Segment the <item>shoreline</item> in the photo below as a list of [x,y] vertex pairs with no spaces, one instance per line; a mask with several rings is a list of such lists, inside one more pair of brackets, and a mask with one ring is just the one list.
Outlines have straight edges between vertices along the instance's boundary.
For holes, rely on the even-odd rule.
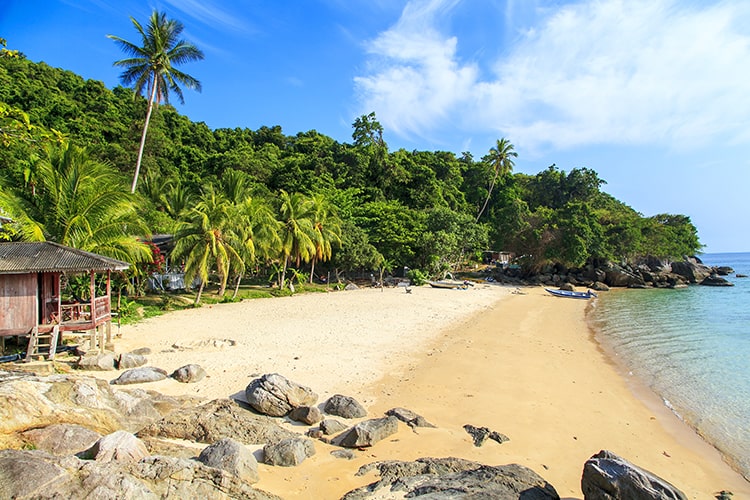
[[[171,380],[133,386],[171,394],[188,394],[211,399],[229,397],[244,399],[244,386],[263,373],[276,372],[319,393],[319,404],[335,392],[353,396],[368,409],[368,418],[376,418],[395,406],[408,407],[436,425],[437,429],[419,429],[418,435],[400,423],[398,434],[356,454],[354,460],[342,460],[329,455],[334,447],[315,440],[316,454],[295,468],[280,468],[260,464],[259,488],[289,498],[339,498],[348,491],[376,480],[375,472],[355,477],[358,467],[379,460],[412,460],[421,456],[466,458],[491,465],[518,463],[530,467],[555,486],[562,498],[582,498],[579,479],[586,459],[605,448],[673,483],[690,498],[705,498],[720,490],[732,490],[737,498],[750,495],[750,484],[721,460],[719,453],[665,407],[651,409],[616,368],[585,319],[586,302],[551,297],[541,288],[523,288],[518,295],[508,286],[481,285],[466,291],[415,288],[412,295],[395,289],[310,294],[278,299],[264,299],[197,309],[147,320],[125,329],[115,344],[119,353],[148,344],[153,348],[149,364],[169,370],[193,362],[203,365],[210,375],[198,384],[183,385]],[[462,425],[486,426],[511,438],[509,442],[475,448]],[[181,350],[169,348],[176,339],[201,342],[213,338],[235,338],[237,345],[225,348],[205,347]],[[114,379],[117,373],[87,373],[103,378]],[[291,431],[304,432],[307,428],[286,422]]]

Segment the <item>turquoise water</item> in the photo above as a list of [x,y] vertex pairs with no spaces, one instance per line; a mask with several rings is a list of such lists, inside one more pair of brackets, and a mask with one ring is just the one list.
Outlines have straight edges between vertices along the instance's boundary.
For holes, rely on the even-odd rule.
[[[669,290],[659,289],[601,293],[591,318],[604,342],[610,346],[627,369],[651,387],[676,414],[694,428],[725,455],[746,478],[750,478],[750,278],[737,278],[734,273],[724,278],[734,283],[734,287],[691,286],[686,289]],[[726,253],[722,254],[706,254],[700,257],[706,265],[730,265],[736,273],[750,275],[750,253]]]

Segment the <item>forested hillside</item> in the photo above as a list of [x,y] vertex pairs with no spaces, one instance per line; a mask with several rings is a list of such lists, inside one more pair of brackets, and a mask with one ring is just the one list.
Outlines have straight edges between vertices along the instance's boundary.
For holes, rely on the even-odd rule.
[[290,132],[272,125],[257,129],[213,129],[184,117],[168,104],[157,107],[151,119],[137,192],[131,196],[127,185],[133,173],[147,102],[128,88],[107,89],[100,81],[86,80],[70,72],[27,60],[22,53],[3,52],[0,61],[0,214],[16,222],[2,225],[1,239],[49,239],[133,261],[151,260],[151,253],[134,238],[163,232],[178,235],[176,254],[196,275],[217,274],[223,284],[256,268],[277,268],[282,276],[288,273],[410,267],[435,276],[461,263],[480,259],[482,250],[503,250],[523,257],[522,263],[530,272],[554,261],[574,268],[594,259],[622,260],[645,254],[677,258],[701,249],[695,228],[687,216],[664,214],[645,217],[601,190],[606,182],[588,167],[565,172],[552,166],[533,176],[512,172],[515,153],[510,137],[487,145],[487,155],[479,158],[453,152],[390,150],[374,113],[354,119],[351,142],[341,143],[316,131]]

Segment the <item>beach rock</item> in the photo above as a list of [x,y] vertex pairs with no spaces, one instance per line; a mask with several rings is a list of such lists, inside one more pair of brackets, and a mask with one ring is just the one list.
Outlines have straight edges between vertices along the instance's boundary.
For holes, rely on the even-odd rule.
[[129,353],[122,353],[117,358],[117,368],[122,370],[136,368],[144,365],[148,362],[145,356],[139,354]]
[[631,287],[640,286],[645,284],[643,279],[623,267],[613,263],[611,263],[604,269],[605,275],[605,284],[611,287]]
[[331,455],[337,458],[349,460],[353,460],[357,455],[353,450],[347,449],[337,449],[330,452]]
[[[195,460],[158,456],[148,457],[136,463],[101,462],[79,459],[75,457],[57,457],[38,451],[0,450],[0,498],[60,499],[65,498],[111,499],[118,498],[156,499],[165,498],[199,498],[209,500],[225,500],[229,498],[243,498],[255,500],[280,500],[277,496],[255,489],[246,482],[222,470],[207,466]],[[19,480],[22,476],[34,480]]]
[[320,429],[324,435],[332,435],[337,434],[343,431],[347,428],[347,425],[337,420],[333,419],[324,419],[319,425]]
[[413,428],[422,427],[427,427],[434,428],[436,427],[421,416],[410,410],[401,407],[397,407],[387,411],[386,416],[393,416]]
[[433,499],[447,498],[508,499],[547,499],[556,500],[560,498],[554,487],[533,471],[523,466],[515,464],[494,467],[458,458],[420,458],[413,462],[390,461],[378,462],[361,467],[357,473],[358,477],[375,468],[379,469],[380,480],[347,493],[342,500],[384,499],[411,498],[423,496]]
[[570,283],[561,283],[559,287],[560,290],[569,291],[575,291],[575,287]]
[[324,412],[330,415],[338,416],[349,419],[366,417],[367,413],[363,406],[352,397],[336,394],[331,397],[326,403],[324,408]]
[[695,258],[689,258],[683,261],[673,262],[671,266],[672,268],[672,273],[682,276],[690,283],[697,283],[711,275],[711,269],[699,262],[699,260]]
[[101,438],[100,434],[80,425],[63,423],[64,424],[53,424],[43,428],[37,428],[26,431],[21,434],[24,439],[36,449],[44,451],[57,456],[63,456],[72,455],[88,449]]
[[174,439],[183,439],[191,441],[210,444],[225,438],[231,438],[246,444],[262,444],[278,442],[286,438],[297,436],[292,432],[284,429],[271,419],[267,417],[258,415],[240,407],[236,402],[228,399],[221,399],[212,401],[201,406],[172,413],[160,420],[145,427],[138,432],[138,438],[147,436]]
[[198,461],[210,467],[214,467],[225,471],[251,484],[259,481],[257,460],[250,450],[241,443],[230,438],[225,438],[205,448],[198,457]]
[[151,354],[152,352],[150,348],[146,347],[142,347],[133,350],[128,353],[135,355],[147,356]]
[[140,367],[127,370],[118,377],[109,383],[113,385],[123,385],[143,383],[153,382],[163,380],[167,378],[167,372],[162,369],[155,367]]
[[351,448],[368,447],[385,438],[398,432],[398,418],[391,416],[387,417],[367,420],[359,423],[344,433],[335,440],[335,444],[344,447]]
[[264,457],[264,461],[266,464],[286,467],[299,465],[307,458],[315,455],[315,450],[313,442],[307,439],[299,437],[292,437],[273,444],[268,444],[263,447]]
[[316,406],[301,406],[291,411],[288,415],[290,419],[310,425],[320,422],[323,418],[321,411]]
[[719,266],[714,268],[714,273],[720,276],[727,276],[735,271],[734,270],[733,268],[728,266]]
[[97,371],[104,371],[115,370],[115,356],[111,353],[92,353],[94,352],[83,355],[77,362],[77,367],[82,370]]
[[700,285],[707,286],[733,286],[735,284],[719,276],[713,274],[701,280]]
[[480,447],[485,443],[487,439],[491,439],[500,444],[509,441],[508,437],[500,433],[493,431],[486,427],[476,427],[469,424],[462,426],[473,439],[473,442],[476,447]]
[[349,291],[354,290],[358,290],[359,288],[356,284],[352,283],[348,283],[344,288],[344,290]]
[[129,463],[136,462],[150,455],[144,443],[131,433],[120,430],[101,438],[89,449],[80,454],[80,458],[93,459],[100,462],[112,462]]
[[200,381],[206,376],[206,372],[200,365],[194,364],[189,364],[179,368],[172,373],[170,377],[182,383],[195,383]]
[[734,275],[736,276],[734,277],[739,278],[747,278],[748,276],[749,275],[738,273]]
[[293,382],[278,374],[266,374],[259,378],[253,380],[247,387],[245,391],[247,401],[254,409],[262,414],[279,417],[284,416],[299,406],[312,406],[317,402],[318,396],[309,388]]
[[593,456],[585,463],[581,483],[581,487],[585,500],[686,500],[686,496],[682,492],[666,481],[655,475],[633,464],[609,451],[604,450]]
[[597,291],[608,291],[611,289],[606,284],[600,281],[595,281],[590,287],[592,290]]

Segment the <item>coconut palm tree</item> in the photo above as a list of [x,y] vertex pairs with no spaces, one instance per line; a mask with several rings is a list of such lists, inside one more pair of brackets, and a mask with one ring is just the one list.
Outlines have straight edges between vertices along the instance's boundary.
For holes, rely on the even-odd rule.
[[201,84],[197,79],[176,69],[176,65],[203,59],[204,53],[191,43],[179,38],[184,28],[181,22],[167,18],[164,12],[153,11],[145,28],[135,19],[131,17],[131,21],[142,38],[142,47],[114,35],[106,35],[119,45],[123,51],[131,57],[117,61],[113,65],[126,68],[119,77],[125,86],[134,84],[136,95],[148,93],[148,107],[141,138],[135,171],[130,192],[135,192],[141,165],[147,131],[154,106],[162,101],[169,103],[169,93],[172,92],[184,103],[182,91],[178,83],[190,89],[201,90]]
[[281,241],[281,257],[283,262],[280,286],[283,287],[286,279],[286,271],[290,260],[294,260],[297,266],[303,261],[308,263],[316,252],[313,222],[312,204],[309,199],[300,193],[289,194],[282,189],[280,193],[279,221],[281,225],[279,233]]
[[324,262],[330,259],[332,255],[332,245],[341,245],[341,221],[337,215],[336,209],[324,195],[320,194],[312,195],[311,201],[312,205],[313,233],[313,242],[315,251],[312,257],[310,278],[309,279],[312,284],[314,275],[316,262],[320,261]]
[[478,222],[486,208],[490,199],[498,178],[508,175],[512,171],[514,164],[513,159],[519,155],[514,151],[514,146],[507,139],[503,138],[496,141],[496,145],[489,150],[489,154],[485,157],[485,161],[488,161],[493,170],[493,176],[489,184],[488,193],[483,205],[478,213],[476,221]]
[[138,212],[138,199],[132,194],[123,189],[124,183],[118,172],[107,164],[89,157],[87,151],[67,143],[59,145],[48,145],[43,156],[34,163],[34,178],[35,186],[33,190],[24,187],[0,189],[0,206],[4,206],[15,221],[21,238],[26,241],[50,241],[134,263],[150,260],[151,256],[150,248],[137,238],[150,233]]
[[187,212],[185,219],[180,222],[175,237],[175,247],[172,254],[175,259],[185,259],[185,281],[190,284],[196,276],[201,280],[194,304],[199,305],[203,290],[209,278],[209,272],[215,269],[219,277],[220,285],[218,295],[223,296],[231,268],[244,270],[244,262],[238,250],[239,240],[236,229],[234,208],[223,195],[215,190],[213,186],[209,186],[202,195],[199,202]]

